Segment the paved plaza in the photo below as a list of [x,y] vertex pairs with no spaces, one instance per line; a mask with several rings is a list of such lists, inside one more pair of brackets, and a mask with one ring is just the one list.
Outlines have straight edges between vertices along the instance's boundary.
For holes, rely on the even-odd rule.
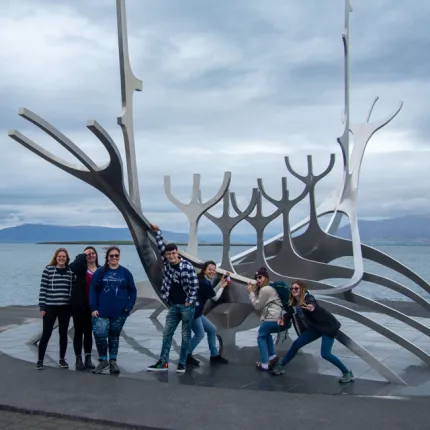
[[[412,353],[365,326],[351,320],[339,317],[344,332],[363,346],[373,355],[394,371],[406,382],[407,386],[390,384],[368,364],[337,341],[332,351],[353,371],[356,378],[354,383],[344,386],[338,384],[339,370],[319,356],[320,340],[305,347],[289,365],[284,376],[277,378],[255,370],[255,363],[258,358],[258,350],[256,344],[257,328],[242,331],[238,330],[233,338],[224,348],[224,354],[230,361],[230,365],[218,366],[210,366],[209,353],[205,338],[196,350],[196,355],[201,361],[201,368],[188,368],[185,375],[176,375],[176,367],[181,340],[180,329],[175,335],[171,355],[169,373],[150,373],[146,371],[147,366],[158,360],[166,311],[161,312],[156,318],[151,318],[155,309],[144,307],[135,311],[127,320],[121,337],[118,361],[121,371],[121,378],[130,378],[147,381],[156,381],[163,383],[236,389],[307,393],[377,395],[430,395],[430,373],[427,365]],[[9,327],[0,333],[0,352],[14,358],[26,361],[34,365],[37,359],[37,347],[32,343],[41,333],[41,318],[26,319],[23,324]],[[425,335],[389,317],[372,313],[372,318],[412,342],[426,352],[430,354],[430,343]],[[54,331],[45,359],[46,371],[57,367],[58,355],[58,333]],[[281,335],[281,341],[278,345],[278,350],[281,355],[296,337],[294,330],[290,330],[288,339]],[[70,365],[70,371],[74,370],[74,356],[71,341],[74,332],[71,327],[67,359]],[[419,321],[429,327],[430,322],[429,318],[415,317]],[[96,376],[88,375],[93,378],[109,376],[105,375]],[[93,356],[97,357],[95,350]]]

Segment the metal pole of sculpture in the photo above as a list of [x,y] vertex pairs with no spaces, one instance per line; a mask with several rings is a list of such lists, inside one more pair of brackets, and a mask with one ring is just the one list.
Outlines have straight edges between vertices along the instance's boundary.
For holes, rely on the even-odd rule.
[[231,172],[225,172],[222,184],[219,190],[214,197],[205,202],[202,202],[200,186],[201,174],[194,174],[193,179],[192,199],[189,204],[184,204],[174,197],[171,190],[171,180],[170,176],[164,176],[164,184],[165,192],[169,200],[183,212],[188,218],[190,225],[187,252],[193,256],[198,257],[198,224],[200,219],[204,213],[219,202],[228,191],[231,180]]
[[[414,300],[426,309],[430,310],[430,303],[411,290],[389,279],[363,271],[361,253],[371,256],[374,260],[405,274],[420,286],[430,291],[430,286],[421,278],[399,262],[375,249],[360,244],[356,214],[356,199],[361,163],[367,143],[375,132],[393,119],[401,107],[388,119],[372,124],[370,120],[375,101],[364,124],[350,125],[349,116],[349,21],[350,5],[349,0],[345,0],[346,7],[344,40],[345,60],[345,87],[344,134],[338,139],[344,159],[344,179],[337,191],[316,211],[313,193],[316,181],[311,169],[305,182],[306,192],[310,192],[311,216],[302,226],[308,224],[313,235],[301,235],[291,240],[289,231],[283,232],[289,236],[282,242],[294,250],[296,260],[307,270],[313,269],[312,263],[319,267],[309,283],[319,293],[318,297],[328,309],[371,328],[414,354],[426,363],[430,363],[430,356],[420,348],[371,318],[363,315],[351,308],[351,303],[357,303],[403,322],[429,336],[430,329],[407,315],[352,291],[359,279],[368,280],[401,293]],[[122,93],[123,116],[118,122],[123,131],[127,155],[129,182],[129,192],[125,189],[124,172],[121,156],[115,144],[105,129],[95,121],[89,121],[86,126],[100,141],[109,153],[110,163],[103,167],[97,166],[84,152],[52,125],[27,109],[20,109],[19,115],[38,127],[64,147],[83,165],[84,169],[75,166],[55,156],[15,130],[9,132],[10,137],[43,159],[99,190],[111,200],[122,214],[130,230],[141,262],[156,293],[160,295],[163,268],[148,221],[142,214],[138,192],[136,159],[134,148],[132,113],[132,95],[134,90],[139,90],[139,81],[133,75],[129,66],[125,17],[125,0],[117,0],[118,28]],[[283,180],[283,199],[277,202],[264,192],[269,201],[276,202],[277,210],[268,217],[262,214],[262,180],[259,184],[261,189],[256,198],[257,214],[250,218],[252,202],[244,212],[239,210],[235,197],[231,192],[231,202],[239,217],[247,220],[257,230],[257,247],[236,258],[236,262],[249,262],[254,258],[253,266],[271,263],[266,257],[274,257],[279,251],[279,237],[265,243],[263,237],[265,227],[286,209],[290,210],[293,205],[289,200],[286,180]],[[324,270],[320,264],[351,253],[351,242],[331,235],[338,218],[338,214],[345,214],[349,217],[353,232],[354,270],[330,266],[338,278],[351,278],[340,288],[318,282]],[[224,328],[238,327],[251,313],[246,285],[250,279],[232,272],[232,282],[223,298],[224,303],[215,306],[224,307],[228,311],[234,310],[234,316],[228,315]],[[339,333],[339,341],[373,367],[390,382],[405,383],[402,379],[379,360],[343,333]],[[232,177],[229,172],[224,178],[225,189],[208,202],[202,203],[199,185],[194,180],[193,197],[198,215],[194,216],[196,229],[190,249],[197,246],[197,222],[203,214],[206,204],[206,211],[220,200],[227,191]],[[331,228],[328,233],[317,227],[317,217],[327,213],[334,214]],[[197,267],[201,267],[201,263],[196,256],[180,251],[181,255]],[[355,144],[351,154],[349,154],[349,130],[354,134]],[[288,279],[288,260],[285,268],[279,276]],[[289,230],[289,224],[284,212],[284,229]],[[287,167],[294,176],[293,170],[287,160]],[[170,191],[170,178],[167,185]],[[279,272],[284,266],[278,266]]]
[[222,231],[223,245],[223,251],[220,266],[225,270],[231,272],[235,271],[230,259],[230,247],[231,243],[230,236],[234,227],[251,214],[257,203],[258,195],[258,189],[254,188],[252,191],[252,196],[247,208],[239,215],[235,216],[230,216],[230,194],[226,192],[223,198],[223,211],[221,217],[216,217],[206,212],[204,215],[218,227]]
[[135,148],[133,116],[133,95],[134,91],[142,91],[142,81],[136,78],[132,71],[129,58],[126,13],[125,0],[116,0],[117,14],[118,39],[120,67],[122,110],[121,115],[116,119],[122,130],[124,141],[128,175],[129,193],[132,203],[141,211],[141,203],[138,179],[137,165]]

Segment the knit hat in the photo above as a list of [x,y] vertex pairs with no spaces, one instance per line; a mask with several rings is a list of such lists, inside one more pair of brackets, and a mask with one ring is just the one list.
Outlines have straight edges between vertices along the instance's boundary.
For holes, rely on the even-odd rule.
[[258,276],[262,276],[267,278],[268,279],[269,279],[269,275],[267,269],[268,268],[262,267],[256,272],[255,277],[256,280]]

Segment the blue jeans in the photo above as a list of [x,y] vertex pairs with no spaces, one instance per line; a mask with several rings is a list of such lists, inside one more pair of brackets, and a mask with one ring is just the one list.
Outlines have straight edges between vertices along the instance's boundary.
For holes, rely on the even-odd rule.
[[321,349],[321,357],[330,362],[334,365],[341,370],[342,373],[347,373],[348,371],[347,367],[340,361],[340,359],[331,353],[332,347],[335,339],[324,334],[322,334],[314,328],[310,327],[295,340],[286,354],[281,360],[281,364],[284,365],[288,364],[295,356],[300,349],[306,345],[316,340],[320,337],[322,338]]
[[193,320],[191,327],[194,335],[191,341],[190,354],[192,354],[195,349],[204,337],[204,333],[207,332],[207,339],[211,357],[215,357],[219,355],[216,345],[216,335],[217,331],[215,326],[211,323],[209,319],[202,315],[202,316],[198,318]]
[[160,356],[160,360],[165,363],[169,363],[169,357],[173,336],[180,322],[182,321],[182,340],[180,353],[179,364],[185,365],[190,348],[191,338],[191,324],[193,320],[195,309],[194,305],[188,306],[176,304],[170,307],[167,314],[165,326],[163,334],[162,348]]
[[96,317],[96,318],[92,317],[92,323],[93,331],[96,345],[99,356],[99,360],[102,361],[107,359],[107,352],[109,346],[109,357],[112,361],[117,359],[119,344],[119,337],[127,317],[107,318]]
[[272,336],[272,334],[280,332],[285,330],[285,328],[281,326],[280,327],[276,321],[263,321],[259,327],[257,341],[260,355],[260,359],[261,363],[269,363],[269,357],[276,355],[275,347]]

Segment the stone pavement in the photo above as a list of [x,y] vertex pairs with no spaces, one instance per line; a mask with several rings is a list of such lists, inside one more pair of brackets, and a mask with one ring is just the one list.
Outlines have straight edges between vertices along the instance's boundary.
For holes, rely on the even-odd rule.
[[[226,348],[224,355],[230,359],[231,365],[216,368],[210,367],[208,346],[205,338],[195,352],[202,362],[201,369],[188,369],[185,375],[178,376],[175,372],[175,363],[179,357],[180,337],[180,330],[175,334],[171,357],[171,367],[168,374],[148,374],[146,370],[147,366],[157,361],[160,350],[165,317],[165,310],[155,319],[148,317],[153,313],[153,309],[139,309],[129,317],[124,327],[121,339],[118,361],[123,377],[174,384],[256,390],[330,394],[383,395],[430,395],[430,374],[428,365],[412,353],[374,331],[354,321],[340,317],[343,331],[358,342],[383,363],[394,371],[406,381],[408,388],[389,383],[368,364],[338,342],[335,342],[333,352],[340,357],[345,364],[352,369],[357,379],[353,385],[342,386],[337,383],[338,369],[320,357],[320,340],[305,347],[289,365],[284,378],[275,378],[256,372],[254,364],[258,357],[258,350],[256,346],[257,329],[237,331],[234,336],[234,344]],[[29,338],[36,338],[41,329],[41,318],[26,319],[24,324],[3,330],[0,334],[0,353],[35,364],[37,358],[37,347],[28,343]],[[398,321],[384,315],[374,314],[370,316],[376,321],[419,346],[425,353],[430,354],[430,343],[428,337]],[[58,333],[55,331],[48,346],[45,362],[47,368],[57,366],[58,356]],[[279,354],[285,351],[296,336],[293,330],[290,330],[291,339],[278,345]],[[66,355],[73,371],[74,359],[71,341]],[[430,318],[416,317],[423,324],[430,325]],[[70,330],[70,341],[74,333]]]
[[[34,413],[22,412],[11,410],[5,410],[0,408],[0,429],[13,430],[120,430],[124,429],[124,426],[119,427],[110,425],[105,423],[97,423],[75,419],[69,419],[60,417],[44,415],[40,413]],[[144,430],[144,427],[138,427],[143,430]]]

